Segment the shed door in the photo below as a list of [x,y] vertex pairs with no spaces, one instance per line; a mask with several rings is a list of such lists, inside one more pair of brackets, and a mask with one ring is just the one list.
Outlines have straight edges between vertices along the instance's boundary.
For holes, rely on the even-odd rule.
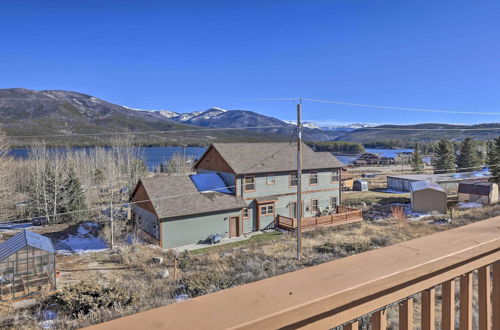
[[240,232],[239,227],[240,229],[239,222],[239,217],[237,216],[235,217],[230,217],[229,226],[229,237],[236,237],[240,236]]

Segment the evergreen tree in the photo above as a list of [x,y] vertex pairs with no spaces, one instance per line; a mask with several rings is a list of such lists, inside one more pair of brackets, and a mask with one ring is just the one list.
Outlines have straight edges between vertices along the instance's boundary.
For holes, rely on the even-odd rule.
[[420,147],[418,143],[417,143],[414,148],[414,151],[412,155],[411,162],[412,167],[414,172],[419,172],[424,170],[424,164],[421,153],[420,152]]
[[64,181],[63,188],[63,204],[64,212],[63,218],[67,221],[81,221],[87,216],[86,212],[74,212],[83,210],[87,208],[86,197],[80,181],[76,174],[75,170],[71,166],[67,172],[66,177]]
[[498,138],[493,141],[492,147],[489,153],[489,162],[488,164],[490,169],[491,175],[490,181],[500,184],[500,135]]
[[495,164],[496,158],[496,140],[491,140],[487,141],[487,151],[486,164],[488,165]]
[[482,166],[481,160],[478,156],[477,149],[473,139],[468,136],[462,143],[460,148],[460,152],[457,161],[457,166],[459,169],[459,171],[466,172],[476,170]]
[[432,164],[435,173],[444,173],[452,171],[455,169],[455,156],[454,147],[452,142],[446,139],[440,140],[435,148],[435,153],[432,159]]

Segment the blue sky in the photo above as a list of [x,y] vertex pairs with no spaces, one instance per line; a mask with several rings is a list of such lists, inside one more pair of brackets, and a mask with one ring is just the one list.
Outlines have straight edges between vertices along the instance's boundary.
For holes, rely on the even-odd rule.
[[[0,3],[0,88],[21,87],[32,89],[63,89],[87,93],[118,104],[147,109],[168,109],[180,112],[206,109],[213,106],[229,109],[247,109],[284,119],[293,119],[295,108],[292,101],[257,101],[253,98],[305,97],[360,103],[465,111],[500,112],[500,1],[376,1],[370,0],[310,1],[94,1],[41,1],[5,0]],[[402,112],[304,102],[304,119],[327,122],[414,123],[425,122],[475,123],[482,122],[500,122],[500,116]]]

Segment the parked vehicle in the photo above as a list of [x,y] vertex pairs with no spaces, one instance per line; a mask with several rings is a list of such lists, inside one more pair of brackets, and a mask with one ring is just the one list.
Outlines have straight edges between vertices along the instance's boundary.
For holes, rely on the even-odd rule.
[[48,225],[48,219],[45,217],[40,217],[32,220],[32,225],[37,226],[43,226]]

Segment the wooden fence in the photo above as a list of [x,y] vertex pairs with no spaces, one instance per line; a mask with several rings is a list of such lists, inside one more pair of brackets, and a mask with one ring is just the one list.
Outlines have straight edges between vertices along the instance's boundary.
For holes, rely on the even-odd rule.
[[[362,211],[357,209],[350,208],[338,206],[336,214],[315,217],[301,218],[301,226],[303,230],[306,229],[318,226],[333,226],[356,222],[362,221]],[[280,228],[292,230],[297,228],[297,219],[279,215],[276,218],[276,223]]]
[[[475,329],[500,330],[500,216],[465,226],[318,265],[162,307],[97,325],[96,329],[228,329],[292,329],[301,328],[328,329],[339,327],[346,329],[357,329],[361,326],[375,330],[384,329],[388,326],[402,330],[420,328],[424,330],[439,329]],[[414,317],[414,313],[420,313],[420,318]],[[477,317],[473,317],[473,311],[477,311]],[[437,303],[442,309],[435,309]]]

